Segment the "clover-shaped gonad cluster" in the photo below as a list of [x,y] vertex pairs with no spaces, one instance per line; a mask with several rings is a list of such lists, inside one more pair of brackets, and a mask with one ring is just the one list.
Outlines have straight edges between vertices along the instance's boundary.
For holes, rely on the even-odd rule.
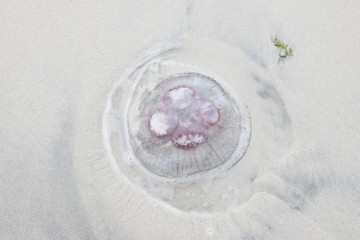
[[201,98],[196,95],[196,91],[192,88],[187,86],[179,86],[169,90],[163,95],[161,105],[150,114],[148,127],[151,133],[155,136],[161,138],[167,138],[172,141],[172,143],[176,148],[187,149],[195,148],[200,144],[206,142],[208,139],[208,129],[219,121],[220,116],[219,111],[215,105],[210,101],[204,98]]

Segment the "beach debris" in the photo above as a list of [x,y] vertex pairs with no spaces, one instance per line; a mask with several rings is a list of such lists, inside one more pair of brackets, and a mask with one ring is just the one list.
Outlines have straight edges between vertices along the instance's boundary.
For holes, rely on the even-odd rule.
[[280,51],[279,55],[281,58],[285,58],[289,56],[293,56],[293,49],[283,42],[276,37],[273,41],[275,47],[276,47],[281,50]]

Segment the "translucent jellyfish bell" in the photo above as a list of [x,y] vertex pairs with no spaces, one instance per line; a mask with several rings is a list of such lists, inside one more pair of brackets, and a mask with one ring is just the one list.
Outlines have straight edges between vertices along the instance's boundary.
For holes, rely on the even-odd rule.
[[156,80],[143,77],[135,87],[129,106],[127,114],[127,122],[130,146],[135,159],[135,163],[148,175],[155,179],[168,182],[186,182],[198,179],[219,176],[240,160],[245,152],[250,140],[250,120],[247,108],[238,102],[214,79],[199,73],[187,72],[170,75]]

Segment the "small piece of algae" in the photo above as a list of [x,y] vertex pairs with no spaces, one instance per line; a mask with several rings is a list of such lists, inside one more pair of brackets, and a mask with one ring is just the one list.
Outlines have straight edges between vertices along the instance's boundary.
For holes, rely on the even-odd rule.
[[274,46],[280,49],[281,50],[279,54],[280,57],[284,58],[289,56],[293,56],[293,49],[289,47],[288,48],[288,44],[286,44],[280,41],[279,39],[275,38],[274,42]]

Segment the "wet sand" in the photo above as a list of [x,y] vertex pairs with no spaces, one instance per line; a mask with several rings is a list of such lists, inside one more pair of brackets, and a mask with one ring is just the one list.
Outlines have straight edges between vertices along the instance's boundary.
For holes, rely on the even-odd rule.
[[[360,220],[359,160],[360,126],[359,89],[360,35],[357,11],[359,4],[354,1],[329,2],[281,1],[276,3],[262,2],[178,1],[171,3],[163,1],[98,3],[71,1],[56,4],[42,1],[25,4],[15,3],[0,5],[3,10],[1,27],[2,51],[0,94],[1,103],[0,134],[0,213],[4,222],[0,225],[0,234],[5,239],[291,239],[356,239],[360,233],[357,224]],[[149,190],[133,169],[125,164],[117,168],[111,163],[103,138],[103,116],[111,89],[126,71],[155,44],[180,38],[184,40],[168,57],[194,66],[221,79],[248,108],[251,117],[252,133],[250,145],[244,157],[223,177],[214,180],[206,193],[195,184],[170,190],[163,186]],[[276,36],[294,49],[294,56],[279,60],[279,51],[271,42]],[[172,190],[172,200],[160,198]],[[114,157],[121,163],[121,153]],[[113,135],[113,142],[120,135]]]

